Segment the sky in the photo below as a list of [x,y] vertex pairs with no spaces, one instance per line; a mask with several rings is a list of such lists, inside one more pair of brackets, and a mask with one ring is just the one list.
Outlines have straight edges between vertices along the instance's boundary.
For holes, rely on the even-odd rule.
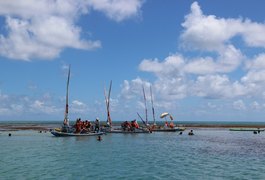
[[73,121],[78,118],[93,120],[97,117],[104,121],[107,117],[104,95],[104,89],[108,90],[111,80],[112,86],[110,105],[110,112],[113,120],[128,120],[137,119],[137,112],[144,117],[144,103],[142,87],[145,87],[149,121],[152,121],[150,93],[150,85],[152,88],[156,120],[161,120],[159,116],[164,112],[169,112],[176,121],[265,121],[265,23],[264,12],[265,2],[260,0],[236,0],[232,1],[224,0],[165,0],[161,1],[147,0],[31,0],[25,1],[13,0],[11,1],[0,1],[0,121],[24,120],[63,120],[64,114],[67,74],[68,69],[71,64],[71,72],[69,92],[69,118]]

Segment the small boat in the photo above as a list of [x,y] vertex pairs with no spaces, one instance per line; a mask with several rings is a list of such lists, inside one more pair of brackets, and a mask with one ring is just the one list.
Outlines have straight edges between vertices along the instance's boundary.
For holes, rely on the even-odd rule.
[[178,127],[173,124],[173,119],[172,115],[166,112],[161,114],[160,117],[161,118],[167,118],[167,116],[169,116],[172,124],[172,126],[170,127],[166,126],[168,127],[158,126],[156,123],[155,117],[155,113],[153,100],[152,89],[150,85],[150,89],[151,103],[152,107],[153,121],[153,125],[151,127],[152,131],[157,132],[172,132],[183,131],[187,128],[182,127]]
[[67,83],[66,94],[66,98],[65,115],[64,120],[62,128],[55,128],[50,131],[52,135],[56,136],[57,137],[74,136],[98,136],[104,134],[104,132],[99,132],[91,131],[83,133],[75,133],[75,129],[73,128],[69,125],[68,112],[69,107],[68,104],[68,95],[69,89],[70,71],[70,65],[69,67]]
[[106,131],[104,132],[109,133],[116,133],[131,134],[146,133],[150,133],[152,132],[146,129],[140,129],[128,130],[124,130],[121,128],[112,128],[110,129],[106,129]]
[[97,132],[81,133],[65,132],[54,130],[52,130],[51,133],[52,134],[57,137],[61,137],[72,136],[99,136],[104,134],[104,132]]
[[[113,127],[112,124],[112,120],[110,114],[110,97],[112,85],[112,81],[111,80],[108,92],[108,96],[105,88],[104,89],[105,101],[106,105],[107,115],[107,123],[108,127],[103,128],[102,131],[106,133],[120,133],[127,134],[144,133],[150,133],[152,132],[148,129],[143,127],[133,128],[123,128],[116,126],[118,127]],[[135,121],[137,120],[134,120],[131,122]]]
[[233,131],[264,131],[265,129],[255,128],[231,128],[228,130]]
[[157,132],[174,132],[183,131],[187,128],[181,127],[167,128],[161,127],[163,128],[155,127],[157,128],[153,128],[152,131]]

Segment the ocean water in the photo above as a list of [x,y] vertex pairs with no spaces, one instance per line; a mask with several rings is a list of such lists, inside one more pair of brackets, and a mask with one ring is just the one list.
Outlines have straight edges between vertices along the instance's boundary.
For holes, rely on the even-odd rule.
[[49,132],[45,133],[40,133],[37,131],[17,131],[13,132],[11,137],[7,136],[9,132],[0,132],[0,179],[111,179],[199,179],[265,179],[265,131],[255,135],[251,132],[237,132],[226,129],[194,129],[194,136],[188,136],[188,130],[184,131],[182,135],[178,133],[172,133],[158,132],[150,134],[108,134],[102,136],[102,141],[97,141],[96,137],[54,137]]

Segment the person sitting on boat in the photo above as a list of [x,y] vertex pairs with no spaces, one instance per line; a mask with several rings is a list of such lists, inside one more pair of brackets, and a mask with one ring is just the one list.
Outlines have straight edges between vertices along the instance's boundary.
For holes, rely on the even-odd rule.
[[124,132],[125,131],[127,130],[128,132],[131,128],[131,125],[128,121],[124,121],[121,125],[121,126]]
[[139,126],[136,120],[132,120],[134,121],[131,121],[131,126],[133,129],[134,131],[135,127],[137,130],[139,127]]
[[168,128],[168,122],[166,120],[164,127],[164,128]]
[[131,130],[131,125],[127,120],[126,122],[126,128],[128,131]]
[[100,125],[99,118],[96,118],[95,125],[95,130],[93,131],[99,132],[100,128],[99,130]]
[[87,120],[86,121],[86,128],[89,132],[91,129],[91,122]]
[[79,118],[76,120],[75,127],[75,133],[80,133],[81,132],[82,124],[81,118]]
[[123,130],[124,132],[126,129],[126,121],[122,123],[121,122],[121,127]]
[[133,131],[134,131],[136,127],[135,124],[135,120],[131,121],[131,122],[130,126],[131,124],[130,130]]
[[139,129],[140,126],[139,125],[135,119],[135,128],[138,129]]
[[82,134],[83,133],[87,133],[88,131],[88,129],[86,127],[86,121],[85,121],[81,123],[81,129],[80,133]]
[[174,127],[174,123],[172,122],[170,122],[169,126],[172,130]]

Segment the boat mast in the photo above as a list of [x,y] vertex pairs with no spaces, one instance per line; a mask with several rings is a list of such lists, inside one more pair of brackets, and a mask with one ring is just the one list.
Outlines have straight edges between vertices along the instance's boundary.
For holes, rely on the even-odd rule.
[[145,119],[147,125],[148,123],[147,110],[146,98],[145,93],[144,86],[142,86],[144,99],[145,108],[145,112],[146,120]]
[[153,120],[153,124],[156,125],[155,114],[153,102],[152,89],[151,84],[150,86],[150,90],[151,100],[152,108]]
[[69,90],[69,86],[70,74],[70,70],[71,66],[69,64],[68,76],[66,90],[66,102],[65,111],[65,115],[64,120],[67,120],[68,122],[68,109],[69,107],[68,102]]
[[107,122],[108,122],[111,128],[112,122],[110,115],[110,95],[112,86],[112,82],[111,80],[108,94],[108,96],[106,96],[106,90],[104,87],[104,92],[106,105],[107,111]]

